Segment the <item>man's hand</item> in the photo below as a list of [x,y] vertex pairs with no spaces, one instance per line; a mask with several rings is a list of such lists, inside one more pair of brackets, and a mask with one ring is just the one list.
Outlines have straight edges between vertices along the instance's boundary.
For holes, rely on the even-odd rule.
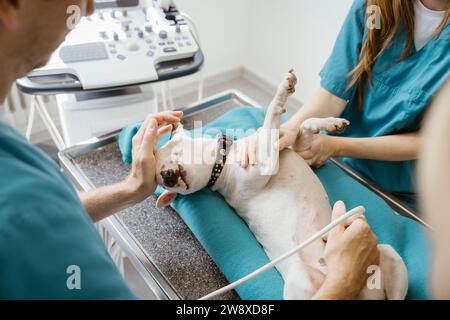
[[156,161],[155,157],[156,151],[156,143],[161,136],[167,133],[172,129],[172,125],[179,123],[183,115],[183,112],[165,112],[148,116],[135,136],[133,140],[133,162],[130,176],[124,181],[120,183],[99,188],[92,191],[80,194],[81,201],[94,222],[99,221],[113,214],[144,200],[154,192],[156,188]]
[[[358,298],[360,292],[366,283],[368,276],[367,270],[370,265],[379,265],[379,252],[377,246],[377,238],[366,221],[365,217],[361,216],[350,222],[349,221],[334,228],[329,234],[324,254],[324,258],[327,265],[328,273],[324,283],[314,298],[317,299],[354,299]],[[335,204],[333,211],[333,221],[346,212],[345,204],[340,201]]]
[[144,121],[140,129],[134,137],[132,143],[133,144],[132,157],[133,161],[130,175],[125,183],[134,196],[137,202],[142,201],[152,194],[156,189],[156,144],[159,138],[172,130],[173,125],[179,123],[183,115],[183,112],[165,112],[151,115]]

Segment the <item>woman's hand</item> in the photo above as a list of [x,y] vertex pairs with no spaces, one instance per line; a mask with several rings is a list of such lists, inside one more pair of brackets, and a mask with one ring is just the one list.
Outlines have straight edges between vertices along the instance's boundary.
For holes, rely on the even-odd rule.
[[308,165],[315,168],[319,168],[323,166],[329,159],[338,155],[338,151],[339,149],[338,144],[339,138],[331,136],[320,134],[314,134],[313,140],[311,148],[303,151],[299,151],[298,154],[306,161]]
[[[240,144],[238,144],[238,155],[236,158],[237,162],[242,166],[240,167],[246,168],[250,165],[251,166],[256,165],[257,144],[258,138],[258,132],[242,140]],[[293,146],[295,142],[299,132],[299,127],[288,122],[281,126],[280,131],[280,135],[278,143],[274,147],[280,151],[281,151],[289,147]]]
[[156,144],[159,138],[172,130],[173,125],[179,123],[183,115],[181,111],[175,112],[166,112],[149,115],[143,123],[140,129],[134,137],[132,142],[133,144],[132,157],[133,161],[130,175],[127,179],[125,183],[138,202],[142,201],[152,194],[156,189]]
[[[372,231],[365,218],[361,216],[351,222],[348,222],[334,228],[329,234],[327,243],[325,249],[324,257],[328,271],[325,282],[314,297],[316,299],[356,299],[366,283],[368,276],[367,270],[370,265],[379,265],[379,253],[377,245],[377,238]],[[345,204],[340,201],[335,204],[333,211],[333,221],[346,212]]]

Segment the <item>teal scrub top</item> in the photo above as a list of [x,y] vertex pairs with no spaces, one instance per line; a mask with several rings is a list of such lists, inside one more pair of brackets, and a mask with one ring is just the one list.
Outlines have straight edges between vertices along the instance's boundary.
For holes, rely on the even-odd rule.
[[[418,131],[426,109],[434,95],[450,76],[450,28],[448,23],[441,35],[434,38],[423,48],[419,51],[414,50],[411,56],[404,60],[400,61],[400,57],[404,50],[407,35],[404,27],[397,35],[392,45],[382,53],[373,68],[373,84],[366,86],[364,100],[363,110],[359,111],[355,97],[356,89],[346,90],[349,80],[348,74],[357,64],[361,48],[368,32],[365,22],[365,13],[367,4],[366,0],[355,0],[338,37],[331,55],[320,73],[322,87],[333,94],[349,102],[342,116],[352,123],[342,136],[353,137],[377,137]],[[389,192],[409,194],[415,193],[415,161],[391,162],[344,158],[344,162]]]
[[55,163],[42,152],[32,146],[16,131],[7,125],[0,123],[0,299],[137,299],[127,286],[108,253],[93,223],[83,207],[75,190],[70,182]]

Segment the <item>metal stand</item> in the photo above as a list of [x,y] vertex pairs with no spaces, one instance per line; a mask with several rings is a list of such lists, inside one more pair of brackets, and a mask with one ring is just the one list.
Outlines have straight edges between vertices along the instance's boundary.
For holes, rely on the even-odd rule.
[[31,100],[29,115],[27,126],[26,135],[26,139],[30,140],[33,125],[36,111],[37,111],[52,139],[59,151],[66,149],[66,144],[55,124],[45,107],[45,105],[41,96],[34,95]]

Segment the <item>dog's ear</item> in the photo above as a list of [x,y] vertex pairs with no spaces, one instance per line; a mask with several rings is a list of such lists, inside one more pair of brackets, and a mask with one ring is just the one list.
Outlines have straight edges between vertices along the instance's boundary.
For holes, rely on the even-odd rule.
[[166,207],[175,200],[178,195],[178,194],[173,192],[167,191],[166,191],[157,199],[156,206],[158,208],[162,208]]

